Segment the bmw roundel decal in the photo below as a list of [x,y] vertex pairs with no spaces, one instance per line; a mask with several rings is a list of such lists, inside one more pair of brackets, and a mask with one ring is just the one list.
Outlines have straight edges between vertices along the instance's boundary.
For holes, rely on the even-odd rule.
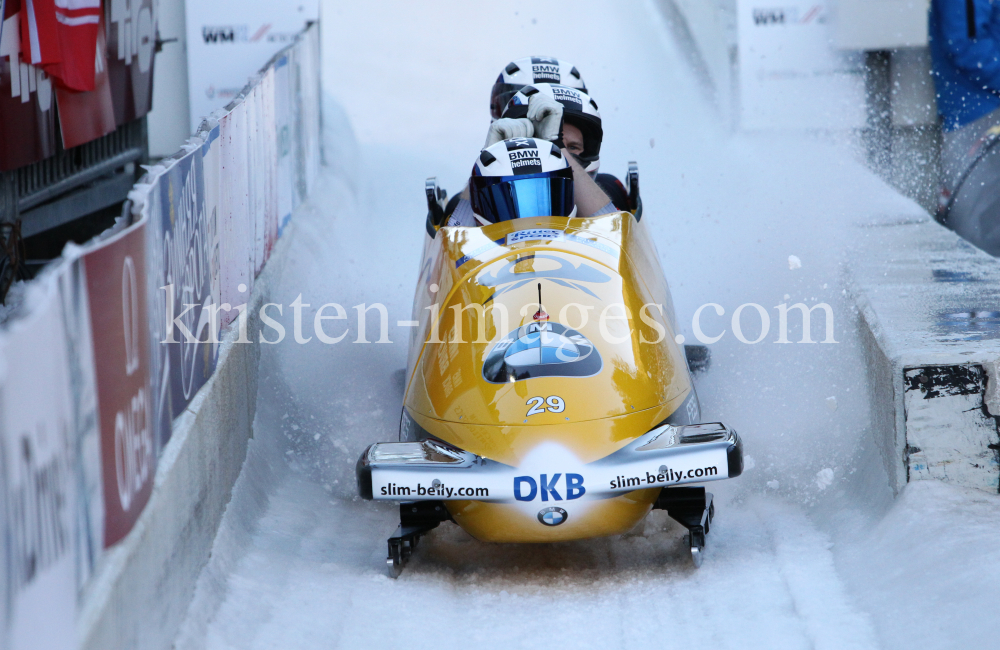
[[568,517],[568,513],[563,509],[559,507],[547,507],[538,512],[537,518],[543,525],[550,526],[557,526],[565,522]]
[[503,383],[522,380],[534,377],[587,377],[595,375],[602,369],[602,360],[595,346],[581,333],[557,322],[531,322],[514,330],[494,345],[487,354],[483,368],[483,377],[490,383]]

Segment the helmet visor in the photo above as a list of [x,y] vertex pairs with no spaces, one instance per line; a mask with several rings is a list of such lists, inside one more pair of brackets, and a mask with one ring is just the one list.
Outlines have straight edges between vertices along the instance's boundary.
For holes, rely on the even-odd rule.
[[[490,177],[475,177],[471,179],[473,188],[476,193],[476,207],[484,219],[492,223],[522,218],[546,216],[569,216],[574,208],[572,171],[567,169],[551,173],[520,176]],[[560,172],[569,172],[569,177]]]

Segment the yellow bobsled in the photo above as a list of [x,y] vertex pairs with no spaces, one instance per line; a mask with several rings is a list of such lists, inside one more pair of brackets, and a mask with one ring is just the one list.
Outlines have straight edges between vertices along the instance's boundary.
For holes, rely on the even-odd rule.
[[590,218],[548,217],[521,219],[473,228],[430,225],[411,318],[420,324],[412,330],[399,442],[376,443],[365,450],[357,464],[359,492],[366,499],[400,501],[400,527],[389,541],[388,572],[396,577],[422,534],[449,519],[478,539],[496,542],[549,542],[620,534],[632,528],[653,508],[662,508],[689,529],[692,557],[698,566],[714,508],[705,488],[689,485],[739,476],[743,466],[741,441],[735,432],[719,423],[703,424],[683,345],[677,344],[672,299],[652,243],[641,220],[641,203],[636,209]]

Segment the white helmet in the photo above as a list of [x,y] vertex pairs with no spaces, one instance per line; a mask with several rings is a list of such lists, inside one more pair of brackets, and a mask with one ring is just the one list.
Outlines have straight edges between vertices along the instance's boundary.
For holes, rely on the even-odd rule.
[[516,60],[509,63],[499,75],[491,91],[490,110],[492,119],[499,119],[507,103],[516,91],[527,85],[541,83],[555,83],[586,91],[586,86],[579,72],[571,63],[554,58],[533,56]]
[[573,173],[559,148],[553,143],[538,138],[517,138],[496,143],[481,152],[473,168],[469,185],[472,208],[477,220],[485,225],[514,219],[544,216],[574,216],[576,211],[573,195]]
[[502,113],[503,118],[521,118],[526,117],[530,98],[537,93],[545,94],[563,106],[563,122],[580,128],[584,141],[584,150],[578,157],[587,172],[593,174],[599,167],[599,157],[603,135],[602,123],[597,104],[588,94],[578,89],[556,84],[534,84],[523,88],[512,96]]

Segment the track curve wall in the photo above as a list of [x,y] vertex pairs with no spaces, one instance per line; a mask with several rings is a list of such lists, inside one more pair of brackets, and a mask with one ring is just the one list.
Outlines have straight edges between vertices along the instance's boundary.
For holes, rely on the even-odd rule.
[[72,244],[24,288],[22,304],[5,307],[0,335],[0,621],[0,649],[170,648],[182,623],[253,436],[258,380],[260,310],[282,265],[292,216],[314,188],[321,164],[319,23],[312,23],[253,76],[234,101],[207,118],[179,152],[150,167],[133,189],[115,226],[80,247]]

